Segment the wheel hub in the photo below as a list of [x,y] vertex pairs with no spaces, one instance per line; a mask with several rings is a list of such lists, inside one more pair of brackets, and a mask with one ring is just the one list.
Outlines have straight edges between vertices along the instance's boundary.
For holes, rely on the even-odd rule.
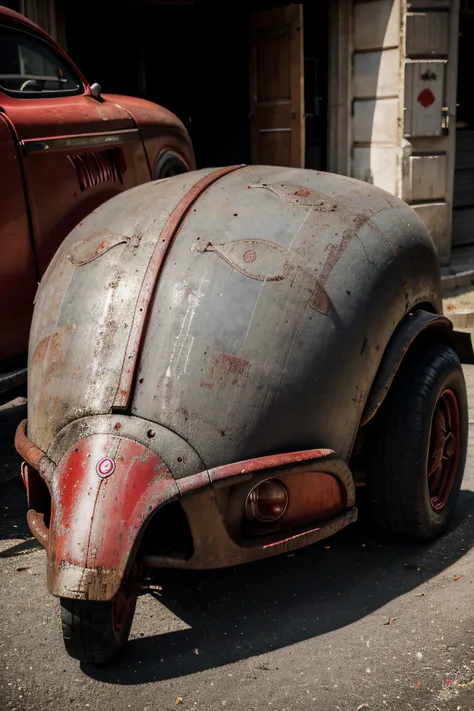
[[427,472],[428,488],[432,507],[436,510],[441,510],[446,504],[449,497],[459,464],[460,420],[459,407],[455,393],[451,390],[445,390],[440,396],[436,404],[432,420],[430,436],[430,445]]

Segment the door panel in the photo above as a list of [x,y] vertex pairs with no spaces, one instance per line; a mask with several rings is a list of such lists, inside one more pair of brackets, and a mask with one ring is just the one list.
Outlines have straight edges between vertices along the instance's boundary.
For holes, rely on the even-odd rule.
[[73,67],[54,47],[38,36],[5,26],[0,26],[0,105],[14,125],[21,147],[27,197],[31,213],[35,249],[40,275],[44,272],[58,246],[72,228],[93,209],[118,192],[150,179],[150,173],[140,135],[129,113],[109,100],[98,101],[85,93],[82,81]]
[[10,360],[13,367],[15,357],[26,356],[33,302],[37,286],[37,278],[28,222],[28,216],[21,173],[19,157],[16,144],[8,123],[0,111],[0,210],[2,225],[0,236],[0,361],[3,367],[8,369]]
[[[10,98],[3,104],[16,129],[23,146],[23,162],[34,231],[34,238],[40,272],[42,275],[60,243],[81,219],[113,195],[150,179],[150,175],[140,135],[126,111],[106,102],[100,103],[88,96],[67,98],[17,100]],[[122,168],[116,171],[109,169],[114,162]],[[91,179],[84,179],[85,168]]]
[[251,14],[250,92],[252,145],[252,163],[298,167],[304,167],[305,143],[304,116],[304,69],[303,46],[303,5],[291,5],[285,7]]

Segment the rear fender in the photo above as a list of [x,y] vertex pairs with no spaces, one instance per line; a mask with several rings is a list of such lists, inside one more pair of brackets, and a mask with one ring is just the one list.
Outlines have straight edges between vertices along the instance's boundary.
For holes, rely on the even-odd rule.
[[116,595],[136,552],[147,520],[158,507],[178,497],[178,488],[168,468],[158,455],[141,444],[121,437],[99,434],[80,440],[67,451],[51,474],[48,484],[52,495],[51,515],[48,545],[48,589],[54,595],[78,599],[109,600]]
[[404,318],[395,331],[387,347],[373,383],[362,415],[361,426],[369,422],[374,416],[383,402],[399,368],[408,351],[423,337],[435,337],[449,344],[457,353],[462,363],[474,363],[474,357],[470,334],[454,331],[452,322],[445,316],[418,310]]

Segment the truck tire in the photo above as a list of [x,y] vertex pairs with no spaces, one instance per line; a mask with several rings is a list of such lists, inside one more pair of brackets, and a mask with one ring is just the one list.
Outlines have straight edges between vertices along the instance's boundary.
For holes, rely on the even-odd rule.
[[166,178],[185,173],[189,171],[187,166],[179,155],[173,151],[165,151],[160,157],[156,163],[153,175],[153,180],[157,180]]
[[386,398],[369,429],[366,441],[366,474],[367,500],[374,520],[381,531],[397,539],[412,542],[428,541],[440,535],[446,527],[455,507],[463,477],[466,458],[468,431],[468,408],[465,381],[458,356],[449,346],[441,344],[429,344],[408,354],[394,380]]
[[60,598],[63,638],[66,649],[70,656],[80,661],[98,665],[106,664],[114,659],[122,650],[128,639],[134,615],[140,584],[133,584],[127,593],[122,589],[114,599],[106,602],[65,598]]

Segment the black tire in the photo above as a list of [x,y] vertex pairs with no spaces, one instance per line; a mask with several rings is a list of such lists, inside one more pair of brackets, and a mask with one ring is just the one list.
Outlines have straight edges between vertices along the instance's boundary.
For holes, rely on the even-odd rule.
[[162,179],[171,177],[188,172],[189,170],[187,166],[179,155],[172,151],[167,151],[161,155],[156,164],[153,175],[154,180]]
[[450,347],[442,344],[426,344],[407,355],[374,422],[368,428],[366,444],[366,478],[367,498],[373,519],[381,531],[397,539],[412,542],[428,541],[440,535],[446,527],[455,507],[464,473],[468,434],[468,408],[465,381],[458,356]]
[[[140,585],[135,585],[126,595],[122,590],[117,599],[105,602],[64,598],[60,598],[63,638],[66,649],[69,655],[77,660],[97,665],[105,664],[113,660],[122,650],[128,639],[134,615]],[[118,598],[122,605],[118,620]]]

